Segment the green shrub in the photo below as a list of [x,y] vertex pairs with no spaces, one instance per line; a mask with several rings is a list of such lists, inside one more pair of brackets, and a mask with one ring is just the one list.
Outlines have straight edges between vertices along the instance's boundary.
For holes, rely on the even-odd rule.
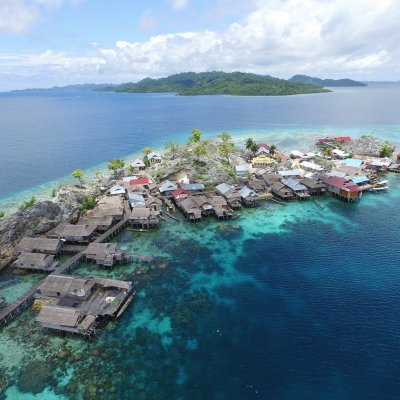
[[81,208],[82,211],[86,211],[94,208],[97,204],[97,200],[93,198],[85,197],[83,200]]
[[4,218],[5,214],[4,212],[0,212],[0,219]]
[[52,189],[51,193],[51,197],[54,198],[56,195],[56,189],[54,189],[56,188]]
[[26,201],[22,204],[20,205],[19,210],[22,211],[23,211],[30,207],[36,203],[36,197],[34,196],[32,196],[31,199],[30,199]]

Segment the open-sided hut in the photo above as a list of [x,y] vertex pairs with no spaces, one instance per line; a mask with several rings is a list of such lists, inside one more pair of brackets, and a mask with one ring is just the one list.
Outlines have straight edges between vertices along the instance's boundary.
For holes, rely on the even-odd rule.
[[326,185],[323,183],[310,178],[304,178],[299,181],[305,186],[306,186],[310,195],[318,195],[322,194],[326,192]]
[[237,209],[241,208],[241,197],[234,187],[226,183],[222,183],[216,186],[216,188],[217,192],[221,194],[227,201],[230,207],[234,208],[232,209]]
[[275,182],[271,187],[271,191],[273,195],[275,195],[280,198],[286,200],[293,198],[294,194],[292,190],[291,189],[280,182]]
[[43,306],[37,318],[44,328],[86,335],[90,335],[94,333],[97,325],[102,320],[121,315],[132,300],[132,283],[123,281],[100,278],[101,277],[77,277],[65,275],[49,275],[38,288],[35,297],[41,299],[49,300],[50,304]]
[[160,223],[158,213],[148,208],[133,208],[130,215],[129,219],[129,223],[132,227],[149,228],[153,228],[158,227]]
[[241,195],[242,204],[247,207],[256,207],[259,201],[259,197],[257,193],[248,187],[246,186],[239,191],[240,197]]
[[47,272],[54,271],[58,264],[58,262],[54,260],[54,255],[39,253],[30,253],[24,252],[19,255],[18,259],[14,262],[13,266],[17,268],[31,270]]
[[62,246],[62,242],[58,239],[52,239],[44,237],[32,238],[24,237],[19,243],[16,247],[16,252],[39,253],[57,255],[61,252]]
[[85,252],[86,260],[95,262],[98,265],[113,267],[116,263],[121,262],[124,258],[124,252],[116,250],[116,245],[112,243],[90,243]]
[[290,178],[288,179],[283,179],[282,182],[286,187],[290,188],[293,192],[295,197],[300,200],[304,200],[310,198],[308,191],[306,186],[302,184],[297,180]]

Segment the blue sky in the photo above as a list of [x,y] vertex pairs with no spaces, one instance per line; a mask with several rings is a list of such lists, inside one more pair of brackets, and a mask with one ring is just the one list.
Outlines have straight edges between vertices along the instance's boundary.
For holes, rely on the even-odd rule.
[[253,72],[287,78],[296,73],[304,73],[325,77],[348,77],[367,80],[399,80],[399,35],[397,26],[400,19],[400,3],[396,0],[354,0],[350,3],[346,0],[158,0],[151,1],[107,0],[0,0],[0,90],[91,82],[113,82],[136,81],[147,76],[158,77],[189,70],[197,71],[218,70],[232,71],[237,70]]

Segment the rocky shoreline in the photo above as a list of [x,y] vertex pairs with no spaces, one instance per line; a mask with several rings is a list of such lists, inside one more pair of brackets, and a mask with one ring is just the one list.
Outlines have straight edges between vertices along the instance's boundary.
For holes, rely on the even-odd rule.
[[[162,162],[151,165],[143,171],[138,171],[133,174],[152,179],[156,183],[168,179],[176,181],[203,182],[206,188],[213,188],[221,182],[236,184],[238,178],[234,171],[234,166],[247,164],[252,152],[237,148],[235,145],[226,148],[227,142],[232,144],[230,136],[228,141],[224,141],[223,133],[221,137],[192,142],[182,145],[170,146],[163,156]],[[14,246],[23,236],[37,236],[43,234],[56,227],[59,223],[67,221],[73,223],[79,219],[83,202],[85,198],[97,199],[116,183],[115,177],[102,174],[82,186],[70,184],[63,184],[56,190],[52,199],[36,203],[25,209],[0,220],[0,270],[9,265],[13,260]],[[364,136],[350,142],[338,144],[340,148],[349,153],[379,157],[380,150],[386,142],[371,136]],[[273,170],[278,170],[292,167],[293,160],[289,159],[274,165]],[[330,162],[321,158],[322,163]],[[119,171],[127,175],[127,171]]]

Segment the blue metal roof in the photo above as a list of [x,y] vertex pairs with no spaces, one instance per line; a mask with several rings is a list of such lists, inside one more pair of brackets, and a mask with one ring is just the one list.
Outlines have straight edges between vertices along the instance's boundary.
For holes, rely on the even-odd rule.
[[358,159],[350,158],[348,158],[344,160],[343,159],[342,164],[353,167],[360,167],[362,165],[363,161]]
[[361,184],[369,181],[368,177],[366,176],[356,176],[352,178],[351,181],[356,184]]

